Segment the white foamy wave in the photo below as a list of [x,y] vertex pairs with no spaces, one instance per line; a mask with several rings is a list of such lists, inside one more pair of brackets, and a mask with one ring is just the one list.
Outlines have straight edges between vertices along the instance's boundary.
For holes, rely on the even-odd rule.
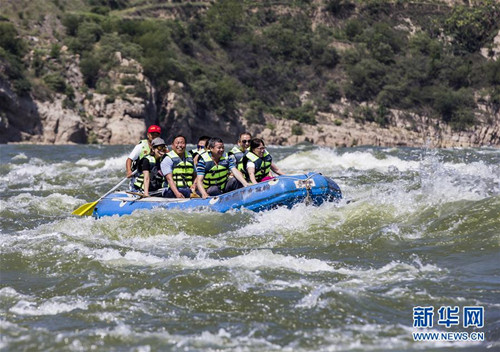
[[248,253],[227,259],[212,259],[201,253],[197,257],[193,258],[184,256],[171,256],[164,258],[149,254],[132,251],[122,254],[118,250],[110,249],[102,249],[100,250],[94,250],[94,259],[108,264],[114,266],[149,265],[163,267],[169,267],[189,269],[204,269],[220,267],[246,269],[253,270],[261,268],[274,269],[283,269],[298,272],[306,272],[333,271],[333,268],[326,262],[316,259],[309,259],[285,255],[276,254],[269,250],[255,250]]
[[11,160],[14,161],[27,160],[28,158],[25,153],[22,153],[22,152],[12,157]]
[[273,234],[275,241],[279,240],[278,234],[286,234],[292,232],[305,232],[315,220],[310,214],[311,208],[303,204],[298,204],[292,210],[284,207],[254,214],[254,221],[240,229],[235,233],[229,234],[233,237],[264,236],[268,234]]
[[48,190],[65,188],[66,185],[53,182],[58,178],[64,177],[67,178],[77,174],[88,174],[89,170],[88,167],[76,167],[71,163],[47,163],[40,159],[32,158],[27,163],[19,164],[11,164],[11,168],[9,172],[0,179],[2,189],[3,188],[13,188],[20,189],[24,185],[26,190]]
[[117,296],[117,298],[124,300],[139,300],[145,298],[149,298],[158,299],[165,295],[164,294],[163,291],[155,288],[152,289],[142,289],[133,294],[126,292],[120,292]]
[[346,267],[335,269],[333,271],[347,277],[331,285],[312,286],[311,284],[306,282],[302,283],[302,289],[311,285],[311,291],[296,304],[296,308],[301,308],[326,307],[330,304],[331,298],[322,299],[322,297],[331,292],[337,292],[357,296],[364,292],[368,291],[375,288],[380,291],[384,286],[389,288],[385,295],[392,298],[395,294],[404,295],[409,293],[414,294],[418,293],[402,290],[394,291],[391,285],[395,283],[408,282],[414,282],[414,280],[423,279],[433,281],[439,281],[449,272],[431,264],[427,264],[423,265],[417,257],[412,264],[403,263],[398,261],[393,261],[380,268],[366,269],[352,268]]
[[[223,266],[236,268],[255,269],[259,268],[278,269],[285,269],[300,272],[314,272],[325,271],[330,272],[334,269],[327,263],[318,259],[308,259],[300,257],[296,257],[287,255],[276,254],[269,250],[254,250],[247,254],[221,261],[217,261]],[[217,262],[215,266],[219,265]]]
[[19,160],[29,160],[26,162],[9,164],[10,169],[7,174],[0,177],[0,189],[4,190],[14,188],[20,191],[30,191],[57,190],[80,187],[82,183],[85,184],[105,184],[114,182],[114,174],[119,171],[124,173],[126,156],[121,156],[104,159],[91,159],[83,158],[74,162],[70,160],[62,162],[50,163],[38,158],[16,159]]
[[94,160],[83,158],[75,162],[75,165],[90,167],[94,167],[101,166],[104,164],[104,161],[100,159],[98,160]]
[[60,215],[69,213],[68,209],[74,209],[81,201],[71,196],[58,193],[54,193],[44,197],[32,195],[31,193],[22,193],[5,200],[0,200],[0,209],[1,207],[0,214],[4,210],[8,210],[15,213],[24,214],[35,212],[40,215]]
[[496,194],[500,193],[500,166],[496,165],[487,165],[482,162],[477,162],[469,164],[457,163],[459,164],[447,163],[442,163],[432,158],[423,161],[419,172],[421,184],[420,193],[430,200],[446,201],[465,200],[476,200]]
[[[319,285],[321,286],[314,288],[294,306],[297,308],[311,308],[317,306],[318,306],[318,302],[320,301],[322,295],[326,293],[330,292],[334,289],[331,287],[327,287],[323,285]],[[325,305],[320,305],[323,306]]]
[[9,287],[4,287],[0,289],[0,297],[6,299],[27,299],[30,297],[17,291],[13,288]]
[[383,172],[398,170],[401,171],[416,170],[419,166],[419,162],[415,161],[403,160],[397,157],[388,155],[384,158],[380,159],[374,156],[372,152],[365,152],[358,151],[350,153],[345,153],[340,156],[338,162],[341,167],[345,169],[352,168],[358,170],[375,170]]
[[80,299],[69,299],[65,297],[55,297],[40,304],[31,301],[21,300],[8,310],[14,314],[31,316],[54,315],[72,311],[77,309],[84,310],[88,310],[88,304]]
[[105,160],[104,165],[102,169],[105,170],[123,170],[124,174],[125,172],[125,165],[128,155],[124,155],[122,156],[109,158]]
[[445,166],[455,170],[463,175],[467,175],[474,176],[482,178],[492,178],[500,181],[500,165],[488,165],[483,162],[473,162],[469,164],[461,163],[456,164],[444,163]]
[[[221,328],[214,332],[210,331],[203,331],[199,333],[191,334],[172,334],[163,328],[158,331],[141,331],[126,324],[121,321],[117,321],[116,326],[108,328],[98,328],[92,331],[93,335],[103,338],[112,337],[126,341],[139,341],[143,340],[145,343],[149,341],[159,341],[163,348],[182,351],[195,351],[199,350],[208,351],[213,351],[228,350],[237,352],[250,351],[293,351],[276,344],[267,341],[264,337],[255,337],[256,330],[252,330],[249,335],[233,335],[231,332]],[[134,347],[134,350],[148,352],[155,349],[147,344]]]
[[448,271],[432,264],[422,264],[419,258],[415,257],[413,263],[409,264],[398,261],[392,261],[380,268],[372,269],[340,268],[335,270],[336,272],[350,277],[363,279],[376,285],[383,282],[389,282],[412,281],[423,275],[425,275],[427,279],[431,279],[432,281],[436,281],[444,275],[446,275]]
[[334,150],[325,148],[319,148],[313,150],[295,153],[277,162],[280,168],[287,172],[297,172],[320,171],[338,169],[340,165],[338,164],[339,156]]
[[347,152],[339,155],[335,150],[324,148],[319,148],[309,151],[296,153],[284,159],[279,162],[280,167],[287,170],[291,170],[320,171],[327,172],[331,170],[348,169],[365,170],[376,170],[384,172],[396,169],[400,171],[414,170],[419,168],[419,162],[415,161],[409,161],[403,160],[394,156],[386,156],[381,159],[374,156],[372,151],[361,151]]

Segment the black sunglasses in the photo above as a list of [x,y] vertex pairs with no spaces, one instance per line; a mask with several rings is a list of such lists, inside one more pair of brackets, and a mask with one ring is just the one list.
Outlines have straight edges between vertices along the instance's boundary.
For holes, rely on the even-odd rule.
[[205,149],[205,146],[199,145],[197,145],[197,149]]
[[241,143],[250,143],[250,140],[241,140]]

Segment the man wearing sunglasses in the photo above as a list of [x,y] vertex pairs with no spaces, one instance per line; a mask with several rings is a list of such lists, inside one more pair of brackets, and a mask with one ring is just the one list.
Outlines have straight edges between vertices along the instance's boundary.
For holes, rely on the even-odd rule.
[[248,151],[250,146],[250,142],[252,138],[251,134],[247,132],[244,132],[240,134],[240,135],[236,145],[231,149],[228,153],[229,156],[233,155],[236,161],[237,167],[239,171],[243,172],[244,168],[243,165],[243,158]]
[[199,137],[196,148],[192,149],[190,152],[193,158],[194,165],[196,165],[198,161],[200,154],[201,154],[206,151],[206,144],[207,144],[210,137],[205,135],[200,137]]
[[148,197],[150,192],[156,191],[161,188],[164,181],[164,177],[161,171],[160,163],[168,149],[164,140],[158,137],[152,140],[151,145],[151,151],[149,155],[147,155],[141,159],[138,165],[138,176],[135,181],[133,186],[135,191],[143,192],[144,196]]

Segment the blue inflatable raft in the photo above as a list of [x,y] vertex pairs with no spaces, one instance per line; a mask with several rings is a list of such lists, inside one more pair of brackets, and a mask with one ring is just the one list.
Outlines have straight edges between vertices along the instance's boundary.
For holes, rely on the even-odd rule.
[[309,173],[302,175],[286,175],[220,195],[215,197],[183,199],[155,197],[141,198],[136,195],[121,191],[114,192],[101,199],[94,208],[93,217],[98,218],[105,216],[132,214],[135,210],[160,208],[171,209],[207,209],[219,212],[226,212],[232,209],[245,208],[254,211],[268,210],[280,206],[291,207],[298,203],[305,202],[309,204],[316,205],[341,199],[342,195],[340,188],[333,180],[318,173]]

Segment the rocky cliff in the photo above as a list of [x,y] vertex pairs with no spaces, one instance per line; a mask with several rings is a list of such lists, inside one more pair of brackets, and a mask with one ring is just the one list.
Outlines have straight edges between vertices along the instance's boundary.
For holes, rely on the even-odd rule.
[[[195,143],[197,138],[202,135],[218,136],[232,143],[240,132],[247,131],[271,144],[290,145],[305,142],[326,146],[358,146],[363,145],[392,146],[465,147],[500,146],[500,114],[480,105],[490,120],[480,119],[478,124],[464,131],[455,131],[440,121],[402,111],[392,110],[388,112],[388,122],[383,128],[376,122],[360,121],[355,115],[357,106],[345,100],[331,106],[333,113],[318,113],[316,126],[265,114],[260,124],[252,124],[243,118],[244,110],[232,118],[220,118],[215,113],[198,112],[181,82],[169,81],[170,90],[157,105],[153,86],[143,74],[141,65],[136,60],[124,59],[118,51],[115,56],[119,63],[116,68],[108,73],[112,88],[123,93],[112,98],[108,95],[95,92],[79,93],[83,83],[77,56],[67,56],[66,79],[74,87],[76,108],[64,108],[64,95],[58,94],[51,100],[42,101],[27,97],[18,97],[10,88],[8,82],[0,81],[0,105],[2,109],[0,116],[0,142],[38,143],[48,144],[87,143],[112,144],[133,144],[143,137],[147,126],[154,123],[160,124],[164,131],[163,136],[168,140],[178,134],[184,134],[190,143]],[[146,88],[146,96],[138,97],[129,92],[134,86],[122,85],[127,76]],[[160,111],[165,118],[161,121],[155,119]],[[301,95],[307,97],[309,92],[305,92]],[[302,103],[308,102],[306,97]]]
[[[170,141],[174,135],[184,134],[191,144],[201,135],[219,136],[230,143],[235,141],[239,133],[247,130],[255,136],[263,138],[268,144],[287,145],[306,142],[327,146],[357,146],[361,145],[455,147],[500,146],[500,112],[489,104],[482,104],[486,97],[476,94],[475,125],[461,130],[455,130],[432,114],[420,114],[394,109],[386,109],[382,123],[369,116],[378,107],[372,103],[357,103],[344,97],[334,103],[330,102],[326,112],[316,108],[314,100],[309,97],[314,94],[307,88],[298,88],[299,106],[309,104],[315,107],[315,124],[308,124],[285,118],[280,114],[261,113],[257,120],[248,118],[249,103],[239,103],[231,113],[218,114],[215,109],[204,109],[194,102],[192,87],[174,80],[168,81],[167,87],[160,94],[154,84],[147,78],[140,63],[118,52],[114,53],[114,67],[99,72],[101,82],[107,82],[107,87],[88,88],[81,71],[80,56],[62,46],[57,64],[48,56],[42,58],[46,66],[57,66],[65,83],[72,93],[71,97],[60,91],[53,94],[42,94],[36,85],[29,95],[16,95],[5,74],[6,66],[0,60],[0,143],[33,143],[56,144],[74,143],[133,144],[144,137],[147,126],[154,123],[163,127],[163,137]],[[127,16],[139,16],[148,11],[154,13],[156,17],[192,19],[198,11],[206,11],[210,2],[205,2],[198,10],[195,5],[187,7],[189,11],[179,11],[176,6],[138,8],[133,12],[127,12]],[[314,9],[311,13],[313,27],[326,24],[335,28],[337,24],[325,10],[323,1],[312,1]],[[481,49],[480,53],[489,60],[499,60],[500,46],[500,31],[489,47]],[[38,59],[35,49],[24,58],[28,66],[33,67]],[[290,10],[286,5],[273,4],[272,9],[278,15],[287,14]],[[350,45],[340,41],[329,44],[340,52],[351,49]],[[405,30],[411,36],[416,28],[410,19],[403,19],[401,23],[407,23]],[[54,41],[56,36],[52,31],[50,40]],[[164,16],[165,8],[170,11],[168,16]]]

